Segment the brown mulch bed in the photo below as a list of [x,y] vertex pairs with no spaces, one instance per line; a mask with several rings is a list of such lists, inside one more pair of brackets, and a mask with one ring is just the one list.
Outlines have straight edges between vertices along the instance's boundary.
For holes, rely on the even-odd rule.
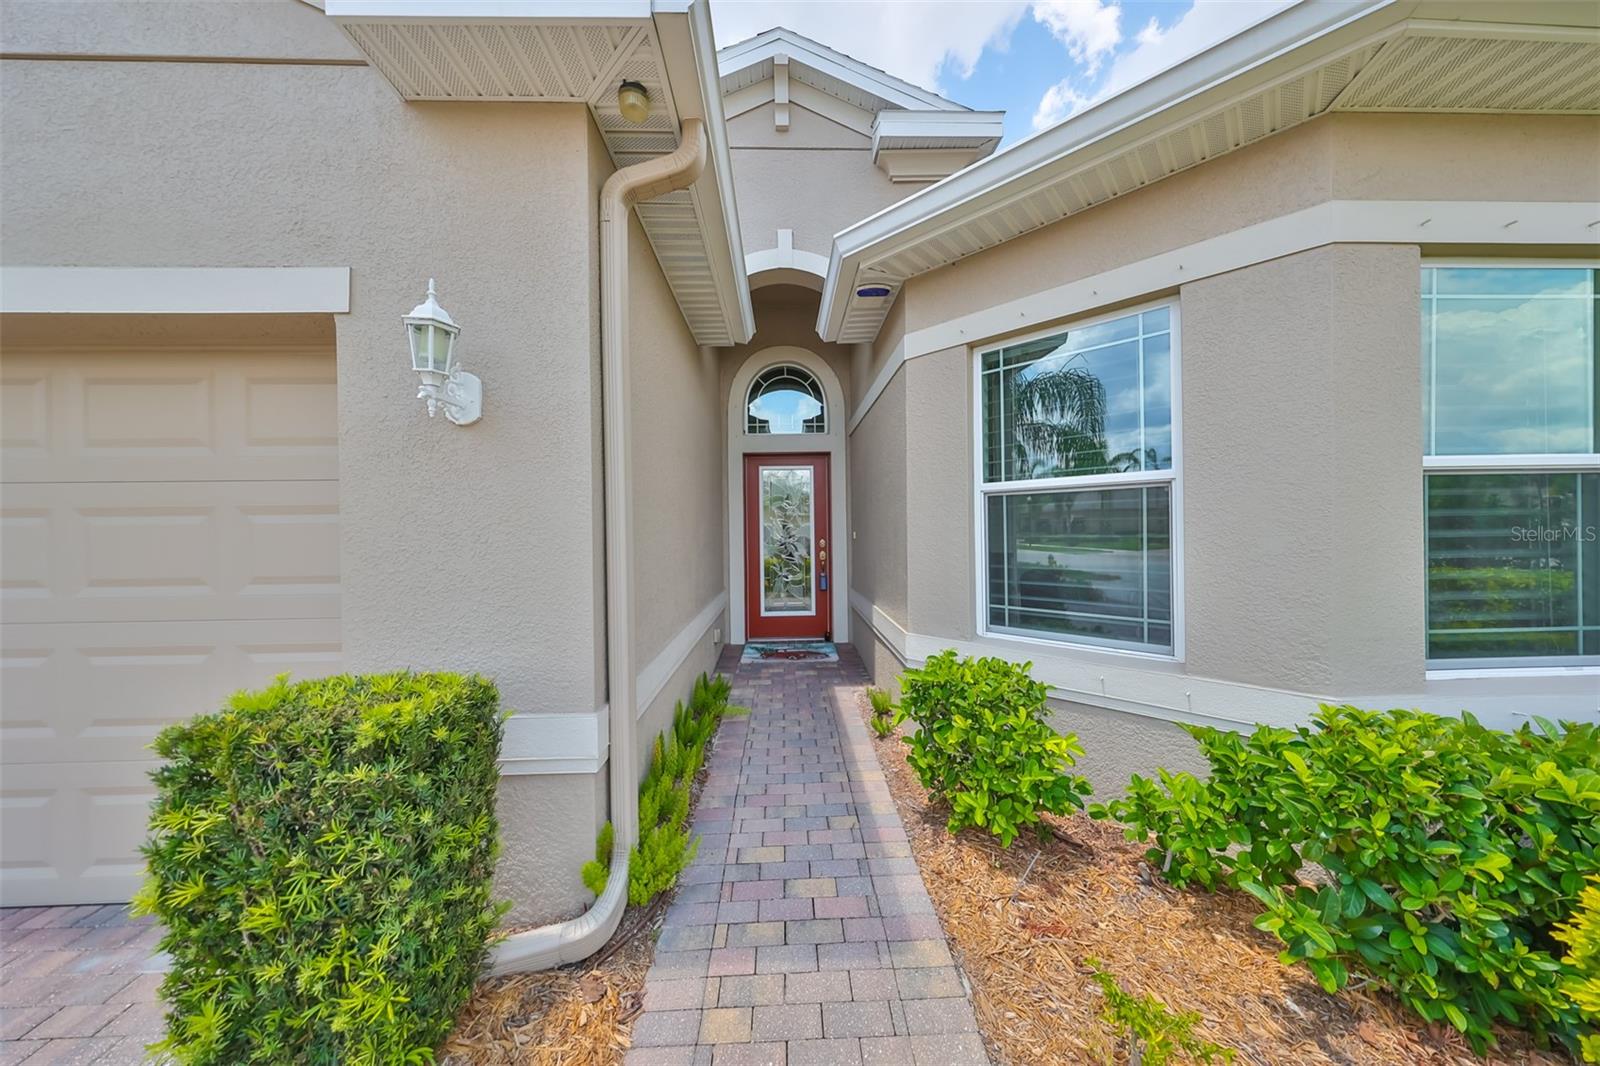
[[[631,1025],[641,1009],[643,988],[666,907],[677,892],[673,889],[642,910],[629,905],[609,942],[587,960],[555,970],[481,980],[456,1020],[456,1027],[439,1051],[440,1066],[522,1066],[618,1066],[630,1044]],[[719,724],[691,790],[691,816],[698,803],[721,733]],[[521,931],[517,926],[500,930],[505,934]],[[743,709],[726,712],[731,716],[749,713]]]
[[[1056,838],[1040,847],[1030,833],[1005,850],[988,835],[970,829],[953,836],[945,829],[946,811],[934,808],[906,760],[899,736],[873,740],[929,893],[971,987],[979,1022],[995,1062],[1019,1066],[1047,1063],[1122,1063],[1127,1056],[1099,1017],[1103,999],[1082,960],[1093,956],[1131,993],[1154,995],[1174,1010],[1200,1012],[1199,1036],[1238,1050],[1238,1063],[1463,1066],[1490,1063],[1561,1066],[1567,1057],[1533,1048],[1524,1033],[1500,1032],[1501,1046],[1486,1059],[1477,1057],[1455,1031],[1428,1026],[1389,995],[1370,989],[1326,995],[1306,970],[1278,962],[1279,942],[1252,927],[1259,905],[1244,893],[1181,891],[1160,883],[1143,859],[1144,848],[1124,840],[1119,827],[1082,816],[1047,818]],[[871,718],[865,696],[858,711]]]
[[457,1027],[440,1050],[441,1066],[507,1066],[526,1063],[541,1066],[612,1066],[622,1061],[634,1017],[639,1012],[645,976],[653,957],[655,936],[663,910],[653,906],[643,913],[629,909],[613,939],[589,961],[555,970],[487,979],[478,984],[473,996],[457,1018]]

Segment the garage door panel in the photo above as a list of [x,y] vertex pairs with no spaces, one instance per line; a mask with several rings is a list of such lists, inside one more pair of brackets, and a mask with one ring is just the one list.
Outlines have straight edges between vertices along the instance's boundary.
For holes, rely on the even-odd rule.
[[98,763],[64,762],[6,766],[0,777],[0,832],[4,833],[5,849],[0,865],[0,905],[72,904],[121,902],[131,898],[143,878],[143,863],[136,846],[144,839],[154,790],[148,776],[154,761],[119,761]]
[[149,746],[162,727],[220,707],[233,691],[266,685],[274,676],[317,677],[341,671],[335,359],[327,349],[9,349],[0,356],[0,406],[4,483],[0,517],[0,904],[122,902],[139,886],[154,762]]
[[6,622],[34,622],[337,617],[339,610],[339,540],[338,483],[329,481],[246,482],[85,483],[7,485],[0,521],[4,534],[4,584],[0,588]]
[[9,482],[307,479],[337,477],[337,422],[334,362],[327,353],[306,351],[203,351],[160,354],[70,350],[7,353],[0,374],[0,393],[7,422],[3,478]]
[[264,686],[281,672],[299,678],[323,676],[341,671],[338,620],[315,619],[302,621],[15,624],[4,626],[4,653],[0,655],[0,759],[6,766],[38,762],[114,760],[140,754],[164,726],[220,707],[229,695],[240,688]]

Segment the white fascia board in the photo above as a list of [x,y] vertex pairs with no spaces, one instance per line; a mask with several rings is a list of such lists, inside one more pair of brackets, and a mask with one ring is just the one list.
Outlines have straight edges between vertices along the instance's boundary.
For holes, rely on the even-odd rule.
[[879,139],[900,137],[962,139],[997,139],[1003,135],[1004,111],[923,111],[891,109],[879,112],[875,118],[873,132],[875,149]]
[[324,12],[339,21],[391,21],[397,19],[449,22],[474,21],[593,23],[648,20],[652,13],[651,0],[326,0]]
[[725,75],[765,61],[780,53],[788,55],[792,61],[852,84],[897,106],[905,108],[966,111],[964,106],[850,57],[784,28],[778,27],[723,49],[717,55],[719,74]]
[[0,311],[14,313],[113,314],[265,314],[348,313],[350,306],[350,269],[346,267],[309,267],[213,268],[163,267],[141,268],[8,266],[0,269]]
[[986,207],[1024,194],[1060,170],[1081,167],[1133,140],[1154,136],[1161,127],[1178,127],[1225,96],[1244,95],[1319,54],[1331,53],[1399,29],[1418,0],[1365,0],[1357,6],[1335,0],[1305,0],[1155,76],[891,206],[835,235],[833,252],[840,272],[830,270],[817,325],[823,339],[837,340],[860,258],[869,251],[880,253],[958,224]]
[[734,343],[744,343],[754,334],[754,312],[745,266],[726,122],[723,110],[708,0],[657,0],[654,18],[659,44],[679,119],[702,118],[709,143],[708,174],[691,188],[700,205],[706,252]]

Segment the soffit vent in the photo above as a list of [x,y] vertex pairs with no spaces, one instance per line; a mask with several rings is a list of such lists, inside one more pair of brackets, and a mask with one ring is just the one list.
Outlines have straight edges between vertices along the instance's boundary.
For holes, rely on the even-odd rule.
[[1600,112],[1600,44],[1593,41],[1493,39],[1420,34],[1396,41],[1357,78],[1335,107],[1339,110],[1387,111],[1589,113]]
[[645,33],[639,26],[563,25],[427,22],[351,22],[342,23],[346,32],[405,98],[416,100],[517,100],[591,102],[605,91],[615,92],[617,67],[632,53]]
[[[410,21],[399,16],[389,19],[339,19],[341,26],[403,98],[415,100],[568,102],[587,104],[614,165],[620,168],[671,153],[678,147],[679,114],[654,24],[647,19],[617,24],[451,20],[447,18]],[[714,196],[706,204],[693,187],[638,206],[637,216],[697,344],[732,345],[740,322],[737,308],[729,310],[708,250],[706,218],[718,211]],[[643,84],[652,102],[652,111],[641,125],[622,118],[615,93],[623,80]]]

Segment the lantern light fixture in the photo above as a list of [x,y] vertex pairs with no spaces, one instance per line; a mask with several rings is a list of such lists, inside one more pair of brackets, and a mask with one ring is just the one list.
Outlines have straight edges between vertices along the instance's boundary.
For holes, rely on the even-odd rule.
[[648,90],[639,82],[630,80],[622,82],[617,91],[617,104],[619,112],[624,119],[634,125],[642,125],[649,116],[651,106]]
[[425,399],[430,419],[442,408],[448,420],[457,425],[468,425],[481,419],[482,385],[479,377],[463,371],[456,359],[456,343],[461,329],[437,301],[434,280],[430,278],[425,300],[402,318],[406,327],[413,369],[422,381],[416,398]]

